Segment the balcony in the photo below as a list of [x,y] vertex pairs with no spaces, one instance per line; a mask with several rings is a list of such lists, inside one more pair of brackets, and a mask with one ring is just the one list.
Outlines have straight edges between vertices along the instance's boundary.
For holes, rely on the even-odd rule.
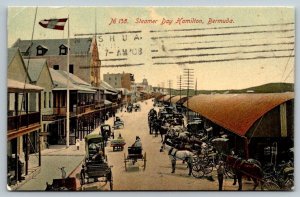
[[[70,115],[71,117],[74,116],[81,114],[91,112],[89,111],[94,111],[95,109],[95,104],[91,104],[89,105],[79,106],[71,108],[70,109]],[[53,112],[55,115],[62,116],[66,116],[66,107],[55,107],[57,108],[53,108]]]
[[13,131],[28,127],[31,125],[36,124],[40,124],[40,112],[28,112],[30,113],[16,116],[8,116],[8,120],[7,129],[9,131]]

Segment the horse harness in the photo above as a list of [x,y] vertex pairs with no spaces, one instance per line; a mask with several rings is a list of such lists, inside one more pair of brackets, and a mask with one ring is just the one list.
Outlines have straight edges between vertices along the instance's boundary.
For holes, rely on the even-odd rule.
[[[176,154],[178,150],[173,148],[173,147],[169,150],[168,155],[170,155],[174,157],[176,157]],[[175,150],[175,151],[172,155],[172,151]]]

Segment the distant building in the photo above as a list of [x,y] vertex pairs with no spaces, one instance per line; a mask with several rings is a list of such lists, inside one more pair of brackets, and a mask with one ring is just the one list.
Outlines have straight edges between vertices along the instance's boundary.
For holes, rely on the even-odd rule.
[[111,73],[113,74],[108,73],[103,75],[103,80],[111,86],[115,88],[126,88],[127,90],[131,90],[131,87],[135,80],[134,77],[134,75],[130,73],[126,73],[124,72],[122,73]]

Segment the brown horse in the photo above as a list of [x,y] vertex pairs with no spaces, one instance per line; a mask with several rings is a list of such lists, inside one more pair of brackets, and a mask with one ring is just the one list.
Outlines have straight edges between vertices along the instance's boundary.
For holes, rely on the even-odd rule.
[[254,187],[253,189],[254,191],[261,181],[263,177],[263,172],[260,166],[255,163],[251,163],[243,159],[228,155],[226,159],[226,166],[232,169],[235,175],[238,180],[238,186],[239,184],[238,190],[242,190],[242,176],[246,176],[251,178],[254,182]]

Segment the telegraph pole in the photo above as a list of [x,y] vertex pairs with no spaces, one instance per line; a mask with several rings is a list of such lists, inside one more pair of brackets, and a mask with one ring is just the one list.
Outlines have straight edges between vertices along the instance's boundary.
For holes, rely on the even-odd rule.
[[[187,109],[189,108],[189,90],[193,88],[192,85],[193,87],[194,75],[194,69],[190,69],[186,68],[185,67],[183,77],[184,81],[184,85],[187,90]],[[187,122],[189,122],[189,111],[187,110]]]
[[181,100],[181,96],[182,82],[182,75],[179,75],[177,83],[179,90],[180,98]]

